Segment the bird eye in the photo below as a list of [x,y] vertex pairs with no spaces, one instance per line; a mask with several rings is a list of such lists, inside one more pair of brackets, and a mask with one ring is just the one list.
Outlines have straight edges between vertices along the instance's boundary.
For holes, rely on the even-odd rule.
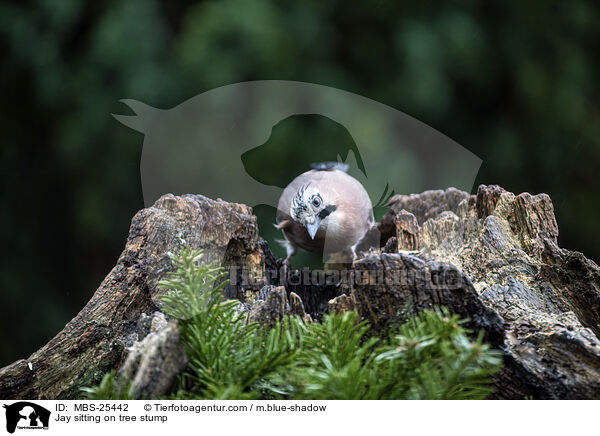
[[315,207],[319,207],[321,205],[321,201],[319,197],[315,197],[312,201],[312,205]]

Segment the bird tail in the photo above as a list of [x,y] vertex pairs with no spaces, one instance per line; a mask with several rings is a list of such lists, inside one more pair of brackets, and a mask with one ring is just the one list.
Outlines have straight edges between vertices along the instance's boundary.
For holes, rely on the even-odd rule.
[[381,196],[375,205],[374,208],[383,207],[387,206],[389,203],[390,199],[394,196],[395,192],[394,190],[389,191],[389,185],[387,182],[383,192]]
[[279,245],[287,250],[290,245],[291,245],[289,241],[285,239],[275,239],[275,242],[279,244]]

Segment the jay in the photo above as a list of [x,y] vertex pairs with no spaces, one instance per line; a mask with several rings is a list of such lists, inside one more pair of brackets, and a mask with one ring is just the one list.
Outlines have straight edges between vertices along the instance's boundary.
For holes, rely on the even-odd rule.
[[284,264],[288,269],[292,257],[299,248],[327,256],[335,253],[350,253],[353,262],[356,258],[356,247],[366,234],[374,225],[373,207],[368,194],[360,182],[346,173],[348,166],[334,162],[313,164],[313,169],[298,176],[285,188],[279,200],[275,227],[281,230],[285,239],[283,243],[287,254]]

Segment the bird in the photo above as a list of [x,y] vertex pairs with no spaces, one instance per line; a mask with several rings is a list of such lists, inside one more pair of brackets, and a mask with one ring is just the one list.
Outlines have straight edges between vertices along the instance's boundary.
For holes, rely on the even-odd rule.
[[372,204],[368,193],[359,181],[347,174],[348,165],[336,162],[324,162],[310,165],[314,168],[295,177],[283,191],[278,203],[275,228],[282,230],[284,238],[282,242],[286,250],[286,256],[283,267],[289,268],[291,258],[295,255],[298,248],[328,256],[334,253],[350,253],[353,263],[356,259],[356,248],[365,235],[375,224]]

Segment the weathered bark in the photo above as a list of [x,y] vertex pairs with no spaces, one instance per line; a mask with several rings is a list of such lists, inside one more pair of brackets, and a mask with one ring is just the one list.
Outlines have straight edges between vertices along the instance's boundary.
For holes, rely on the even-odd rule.
[[256,220],[249,207],[191,195],[180,197],[164,195],[154,206],[139,212],[133,219],[126,246],[116,265],[83,310],[50,342],[27,359],[0,369],[0,398],[78,398],[80,387],[97,384],[105,372],[114,369],[134,381],[135,393],[154,397],[164,393],[185,363],[175,323],[162,317],[157,282],[170,268],[169,252],[176,253],[184,245],[205,249],[206,258],[233,267],[225,296],[239,299],[249,319],[272,325],[288,313],[318,319],[329,303],[330,310],[357,310],[377,331],[422,309],[442,305],[470,320],[468,326],[475,331],[483,329],[487,340],[505,353],[505,367],[496,379],[496,398],[600,398],[600,268],[581,254],[562,249],[557,245],[558,230],[550,198],[546,195],[515,195],[495,186],[481,186],[475,196],[453,189],[392,197],[389,211],[378,227],[383,248],[369,249],[351,268],[351,281],[339,284],[308,284],[303,278],[305,271],[292,271],[285,286],[281,286],[281,260],[274,257],[264,241],[259,240]]
[[[389,214],[382,220],[383,232],[390,240],[381,254],[371,255],[355,264],[355,269],[372,280],[356,280],[352,287],[350,308],[355,308],[377,328],[395,320],[406,308],[418,310],[438,305],[445,305],[453,312],[471,319],[470,328],[477,330],[484,329],[490,342],[505,352],[505,367],[496,380],[498,398],[600,398],[600,268],[581,254],[559,248],[557,244],[558,230],[550,198],[544,194],[533,196],[527,193],[516,196],[497,186],[480,186],[476,197],[454,190],[426,192],[418,195],[392,197]],[[403,248],[397,243],[405,238],[404,229],[396,224],[401,220],[406,221],[406,212],[413,213],[421,227],[417,230],[419,254],[388,254],[396,248]],[[332,307],[338,306],[340,301],[332,300]]]
[[[251,273],[259,284],[264,273],[264,257],[258,243],[258,231],[256,220],[248,206],[211,200],[199,195],[176,196],[164,195],[151,207],[141,211],[133,218],[126,246],[117,263],[88,303],[72,321],[46,345],[26,359],[20,360],[0,370],[0,399],[28,398],[49,399],[80,397],[80,387],[96,385],[106,371],[120,368],[127,354],[127,349],[147,336],[151,329],[152,314],[159,309],[160,303],[157,298],[162,292],[156,285],[171,265],[168,253],[177,253],[182,245],[187,244],[194,248],[204,247],[207,260],[214,260],[226,265],[235,265]],[[229,297],[243,297],[244,288],[239,284],[226,288]]]
[[248,303],[248,321],[257,322],[273,327],[278,322],[282,322],[285,315],[297,315],[307,322],[311,322],[311,317],[305,313],[304,305],[301,298],[292,291],[288,297],[285,286],[277,286],[266,285],[259,293],[252,302]]
[[177,377],[185,368],[187,362],[180,336],[178,322],[174,320],[167,321],[165,315],[160,312],[155,312],[152,317],[150,333],[141,341],[136,341],[133,346],[129,348],[129,352],[125,361],[118,372],[117,381],[124,384],[128,389],[127,393],[130,398],[158,398],[171,390],[175,383]]

